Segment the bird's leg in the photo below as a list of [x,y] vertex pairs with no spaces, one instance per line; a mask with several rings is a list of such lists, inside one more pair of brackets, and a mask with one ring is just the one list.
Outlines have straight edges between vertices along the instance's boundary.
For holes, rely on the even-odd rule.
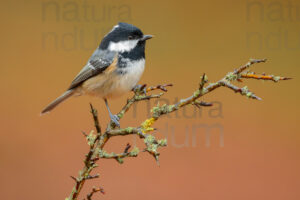
[[109,115],[111,119],[112,122],[118,127],[120,127],[119,118],[117,115],[113,115],[110,110],[107,100],[108,99],[104,99],[107,109],[109,113]]

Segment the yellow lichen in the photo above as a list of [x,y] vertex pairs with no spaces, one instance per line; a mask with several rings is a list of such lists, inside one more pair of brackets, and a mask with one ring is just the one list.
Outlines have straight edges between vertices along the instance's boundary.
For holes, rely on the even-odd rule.
[[151,127],[153,125],[156,120],[156,119],[152,117],[146,120],[141,124],[141,128],[143,133],[147,133],[147,132],[155,130]]

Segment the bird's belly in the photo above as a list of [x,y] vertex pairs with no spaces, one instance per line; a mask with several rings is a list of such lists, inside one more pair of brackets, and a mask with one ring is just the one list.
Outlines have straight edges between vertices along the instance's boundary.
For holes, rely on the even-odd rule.
[[131,66],[129,66],[123,69],[117,69],[110,73],[102,73],[96,76],[89,79],[83,83],[80,89],[82,93],[103,98],[115,98],[120,96],[130,91],[138,82],[144,70],[144,61],[141,61]]

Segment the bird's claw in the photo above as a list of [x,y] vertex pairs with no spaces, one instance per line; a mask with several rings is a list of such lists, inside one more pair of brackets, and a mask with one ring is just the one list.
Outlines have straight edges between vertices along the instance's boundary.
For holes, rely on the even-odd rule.
[[110,117],[112,122],[116,125],[114,126],[120,127],[120,125],[119,120],[120,120],[118,116],[116,115],[111,115]]
[[146,95],[147,91],[146,86],[146,84],[141,85],[139,84],[135,86],[132,90],[134,93],[138,94],[142,94]]

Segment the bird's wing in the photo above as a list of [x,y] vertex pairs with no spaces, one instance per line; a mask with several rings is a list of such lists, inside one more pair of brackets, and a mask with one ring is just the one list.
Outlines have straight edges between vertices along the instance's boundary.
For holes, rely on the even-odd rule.
[[86,65],[73,80],[68,90],[73,89],[75,88],[88,79],[101,73],[106,69],[113,63],[115,63],[115,62],[118,57],[116,53],[114,52],[107,52],[97,49],[91,57]]

